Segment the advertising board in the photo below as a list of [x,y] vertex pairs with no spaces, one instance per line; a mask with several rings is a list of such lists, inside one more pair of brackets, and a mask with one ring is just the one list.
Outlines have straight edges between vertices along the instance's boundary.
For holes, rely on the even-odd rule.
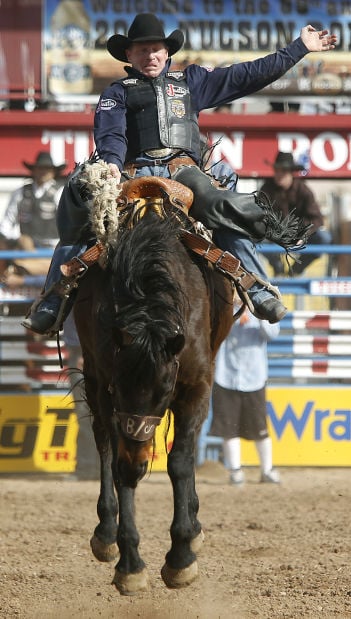
[[[273,444],[274,462],[276,466],[305,466],[346,467],[351,466],[351,386],[329,387],[270,387],[267,394],[269,426]],[[0,412],[0,473],[73,473],[76,465],[76,443],[78,426],[72,403],[66,394],[8,395],[1,397]],[[173,437],[173,425],[169,429],[165,418],[157,429],[155,453],[152,467],[152,471],[167,471],[167,452],[171,449]],[[242,462],[244,466],[258,465],[254,442],[242,441]]]
[[173,68],[182,68],[192,62],[211,68],[219,64],[223,66],[260,57],[285,46],[298,36],[302,27],[311,24],[318,30],[327,29],[338,36],[337,54],[316,54],[309,56],[272,85],[265,88],[261,94],[282,95],[332,95],[351,92],[351,78],[348,59],[351,35],[349,3],[334,1],[282,0],[275,2],[224,0],[186,0],[178,2],[166,2],[162,0],[128,1],[109,2],[105,0],[44,0],[44,80],[43,91],[55,97],[66,94],[83,95],[98,93],[110,81],[124,75],[123,63],[117,62],[106,51],[106,40],[115,33],[126,35],[136,14],[142,12],[155,13],[162,22],[166,35],[176,29],[182,30],[185,36],[185,43],[182,51],[177,54]]
[[[78,430],[78,423],[71,398],[64,392],[56,393],[1,395],[0,408],[0,473],[71,473],[75,471],[76,465],[76,445]],[[170,449],[172,443],[173,431],[172,424],[169,428],[165,417],[156,432],[156,445],[152,467],[153,471],[166,470],[166,451]],[[92,449],[96,449],[92,438]]]

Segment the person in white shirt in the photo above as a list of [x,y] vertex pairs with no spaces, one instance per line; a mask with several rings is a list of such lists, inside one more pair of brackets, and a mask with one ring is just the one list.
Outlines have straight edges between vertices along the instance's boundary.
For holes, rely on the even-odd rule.
[[258,319],[245,309],[240,318],[234,322],[229,334],[220,347],[216,360],[214,384],[212,395],[212,423],[209,434],[223,438],[224,460],[230,472],[230,484],[243,484],[244,475],[241,465],[241,438],[254,441],[259,456],[261,472],[261,482],[280,483],[279,472],[272,466],[272,445],[267,426],[266,395],[266,384],[268,376],[267,341],[278,336],[280,329],[279,323],[271,324],[267,321]]

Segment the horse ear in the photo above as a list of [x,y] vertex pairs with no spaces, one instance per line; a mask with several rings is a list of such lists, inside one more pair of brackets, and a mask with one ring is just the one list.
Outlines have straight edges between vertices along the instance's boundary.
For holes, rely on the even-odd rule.
[[176,355],[181,351],[184,346],[185,342],[185,338],[183,334],[177,333],[173,338],[169,338],[167,341],[166,348],[167,352],[171,354],[172,355]]

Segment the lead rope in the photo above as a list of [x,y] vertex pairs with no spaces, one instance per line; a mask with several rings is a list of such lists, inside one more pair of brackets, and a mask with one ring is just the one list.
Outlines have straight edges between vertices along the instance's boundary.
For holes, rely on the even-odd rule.
[[56,335],[56,340],[57,348],[59,359],[60,368],[63,369],[63,362],[61,346],[59,332],[57,332]]

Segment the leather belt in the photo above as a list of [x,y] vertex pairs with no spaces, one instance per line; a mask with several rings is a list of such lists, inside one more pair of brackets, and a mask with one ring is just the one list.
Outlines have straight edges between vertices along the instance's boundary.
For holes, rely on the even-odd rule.
[[132,179],[135,175],[136,169],[146,166],[167,166],[171,174],[174,174],[177,169],[182,165],[189,166],[197,166],[196,162],[190,157],[183,156],[185,157],[175,157],[169,161],[165,161],[161,159],[154,159],[147,163],[136,163],[132,162],[125,164],[123,171],[127,173]]

